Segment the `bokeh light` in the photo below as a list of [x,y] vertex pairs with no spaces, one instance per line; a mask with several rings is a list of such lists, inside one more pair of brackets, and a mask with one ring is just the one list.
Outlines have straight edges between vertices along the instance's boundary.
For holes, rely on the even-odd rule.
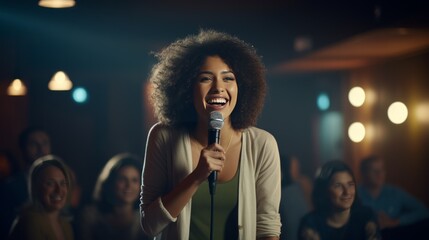
[[365,128],[363,124],[359,122],[355,122],[351,124],[348,129],[348,135],[349,137],[352,141],[357,143],[362,141],[365,137],[366,132]]
[[365,91],[360,87],[353,87],[349,92],[348,97],[350,102],[353,106],[358,107],[362,106],[365,101],[366,95],[365,96]]
[[317,99],[317,105],[319,109],[323,111],[327,110],[330,106],[330,101],[329,97],[326,93],[323,93],[319,94],[319,95]]
[[395,124],[399,124],[404,123],[408,116],[408,110],[405,104],[401,102],[395,102],[391,104],[388,109],[388,118]]
[[88,99],[88,94],[85,88],[81,87],[78,87],[74,89],[72,95],[74,101],[78,103],[85,103]]

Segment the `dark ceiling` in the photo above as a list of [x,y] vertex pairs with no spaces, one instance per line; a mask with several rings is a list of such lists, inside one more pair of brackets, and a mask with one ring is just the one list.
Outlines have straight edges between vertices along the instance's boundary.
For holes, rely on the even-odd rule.
[[1,75],[1,80],[29,68],[33,70],[66,67],[72,70],[86,71],[89,75],[105,70],[125,69],[135,71],[150,67],[153,60],[150,53],[159,49],[175,39],[198,32],[199,28],[211,28],[231,33],[253,44],[264,58],[265,63],[269,67],[304,54],[294,51],[294,38],[302,36],[312,39],[312,51],[356,34],[380,27],[428,27],[429,11],[427,1],[373,1],[369,3],[365,1],[322,1],[275,0],[257,1],[257,0],[179,1],[96,0],[82,1],[77,0],[75,7],[67,9],[50,9],[38,7],[36,0],[0,0],[0,50],[3,54],[0,58],[0,69],[9,69]]

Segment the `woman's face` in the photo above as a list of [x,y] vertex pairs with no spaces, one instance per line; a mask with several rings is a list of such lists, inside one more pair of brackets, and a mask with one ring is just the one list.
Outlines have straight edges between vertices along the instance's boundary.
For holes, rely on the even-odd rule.
[[334,174],[331,179],[328,190],[331,203],[334,208],[339,210],[343,210],[350,209],[354,201],[355,195],[355,183],[352,177],[349,173],[344,171],[345,172],[339,172]]
[[134,203],[138,197],[140,193],[140,173],[135,167],[129,166],[125,166],[120,169],[117,176],[114,187],[116,199],[121,203],[130,204]]
[[238,88],[234,72],[232,70],[219,56],[208,56],[206,59],[199,72],[196,80],[194,84],[194,106],[201,120],[207,120],[211,111],[216,111],[221,112],[225,120],[228,119],[236,105],[238,93]]
[[64,174],[58,167],[52,166],[48,166],[41,170],[39,179],[38,184],[39,196],[40,200],[44,207],[46,211],[50,212],[53,211],[58,211],[62,209],[65,205],[67,200],[68,188],[68,184],[66,178]]

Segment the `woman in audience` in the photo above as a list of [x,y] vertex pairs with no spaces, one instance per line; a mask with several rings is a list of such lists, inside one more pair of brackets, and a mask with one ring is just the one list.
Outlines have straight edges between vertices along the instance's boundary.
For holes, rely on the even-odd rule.
[[15,221],[12,227],[9,239],[18,240],[73,240],[74,236],[71,224],[62,212],[70,198],[70,179],[68,169],[61,159],[53,155],[48,155],[37,159],[32,165],[29,173],[29,185],[30,204],[22,210],[20,214]]
[[137,239],[142,240],[146,239],[140,226],[139,204],[139,200],[141,173],[141,160],[137,157],[127,153],[123,153],[112,157],[107,163],[100,174],[96,183],[93,196],[94,204],[84,208],[79,225],[79,239],[84,240],[107,240],[111,239],[132,240]]
[[315,181],[312,197],[314,210],[302,218],[300,225],[298,236],[300,240],[374,240],[381,239],[379,229],[375,215],[372,210],[361,205],[357,196],[356,187],[356,182],[353,174],[349,167],[342,161],[330,161],[323,165],[321,170]]

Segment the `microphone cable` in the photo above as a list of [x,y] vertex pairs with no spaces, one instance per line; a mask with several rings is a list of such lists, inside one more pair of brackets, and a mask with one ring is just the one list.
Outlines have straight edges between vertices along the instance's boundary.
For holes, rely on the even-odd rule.
[[214,228],[213,230],[214,226],[214,192],[210,194],[211,203],[210,210],[210,240],[213,240],[214,238]]

